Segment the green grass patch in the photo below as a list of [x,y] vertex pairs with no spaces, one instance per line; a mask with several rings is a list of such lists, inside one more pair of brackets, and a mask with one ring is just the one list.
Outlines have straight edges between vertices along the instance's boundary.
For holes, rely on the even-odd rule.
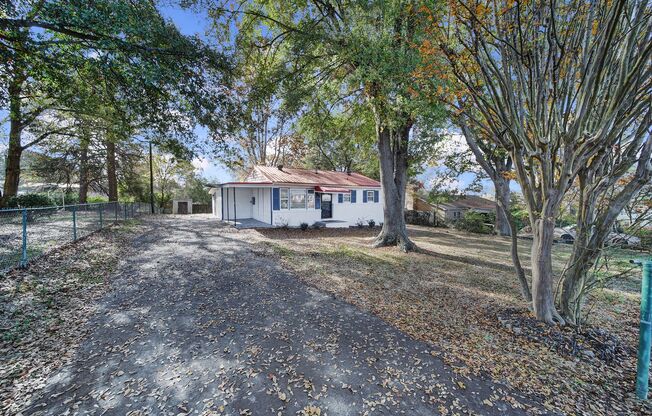
[[340,244],[335,247],[326,249],[323,253],[319,253],[331,257],[337,258],[348,261],[358,262],[367,266],[372,266],[396,264],[399,260],[403,259],[394,258],[393,261],[389,258],[381,257],[369,254],[369,253],[356,247],[352,247],[344,244]]
[[290,258],[294,256],[295,252],[292,250],[280,244],[273,242],[265,242],[268,247],[276,254],[282,257]]

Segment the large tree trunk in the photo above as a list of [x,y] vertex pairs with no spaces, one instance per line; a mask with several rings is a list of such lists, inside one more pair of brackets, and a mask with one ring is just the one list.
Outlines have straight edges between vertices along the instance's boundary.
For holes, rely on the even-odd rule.
[[401,127],[394,129],[377,125],[377,133],[380,162],[380,173],[383,192],[384,222],[381,230],[374,242],[374,247],[387,246],[398,246],[405,252],[415,250],[416,246],[408,237],[404,214],[405,192],[407,183],[408,151],[409,133],[413,122],[407,122]]
[[82,138],[80,142],[80,156],[79,179],[79,203],[87,203],[88,187],[88,140]]
[[[509,179],[499,177],[494,180],[496,208],[495,230],[498,235],[503,236],[510,236],[511,234],[510,224],[505,212],[509,210],[510,196]],[[505,208],[500,208],[501,203]]]
[[20,179],[20,163],[23,150],[20,143],[21,137],[20,129],[16,129],[14,126],[14,122],[12,119],[11,123],[8,147],[6,161],[5,176],[2,200],[2,205],[5,206],[8,200],[12,197],[17,195]]
[[118,201],[117,175],[116,172],[116,163],[115,144],[112,140],[107,140],[106,144],[107,152],[107,167],[108,189],[108,197],[110,202]]
[[21,142],[22,131],[24,127],[22,123],[22,107],[21,103],[22,83],[23,82],[21,76],[15,76],[10,84],[8,90],[10,103],[9,104],[9,113],[10,123],[9,140],[6,160],[5,173],[5,177],[1,205],[5,206],[9,198],[17,195],[20,179],[20,162],[23,150]]
[[555,217],[552,212],[544,210],[543,215],[539,218],[532,221],[533,241],[531,256],[532,270],[532,287],[533,307],[536,318],[547,323],[552,324],[557,323],[564,324],[565,322],[557,312],[555,307],[553,294],[554,278],[552,268],[552,249],[554,238]]

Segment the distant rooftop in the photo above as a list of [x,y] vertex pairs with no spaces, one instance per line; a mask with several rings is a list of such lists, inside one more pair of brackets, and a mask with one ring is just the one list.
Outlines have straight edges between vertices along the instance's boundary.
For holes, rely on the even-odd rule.
[[467,195],[453,201],[448,202],[439,204],[439,207],[445,209],[472,209],[491,210],[495,210],[496,207],[495,202],[488,199],[477,196],[471,195]]

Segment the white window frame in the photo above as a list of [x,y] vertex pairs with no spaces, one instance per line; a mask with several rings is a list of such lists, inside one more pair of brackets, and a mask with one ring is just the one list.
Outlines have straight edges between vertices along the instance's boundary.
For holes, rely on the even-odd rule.
[[315,192],[310,190],[307,191],[306,204],[306,209],[315,209]]
[[[290,189],[289,198],[290,210],[306,210],[307,204],[306,190],[304,189]],[[292,196],[295,195],[303,195],[303,206],[301,207],[293,207],[292,204]]]
[[367,195],[367,202],[378,202],[376,201],[375,200],[375,191],[373,190],[368,190],[366,191]]
[[343,203],[350,203],[351,201],[351,194],[350,192],[348,193],[343,193]]
[[[289,188],[280,188],[279,193],[279,204],[280,210],[289,210],[290,206],[290,193]],[[283,194],[285,190],[285,196],[284,198]],[[283,203],[285,200],[285,208]]]

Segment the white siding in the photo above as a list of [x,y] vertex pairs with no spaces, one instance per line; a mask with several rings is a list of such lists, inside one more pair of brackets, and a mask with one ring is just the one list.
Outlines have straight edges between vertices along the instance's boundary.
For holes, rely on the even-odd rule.
[[218,189],[212,196],[213,197],[212,206],[213,215],[217,217],[217,218],[221,220],[222,218],[222,205],[221,190]]
[[382,190],[376,188],[379,192],[379,198],[378,202],[363,202],[363,197],[362,193],[365,189],[374,190],[373,188],[351,188],[357,190],[355,203],[348,202],[338,203],[338,193],[333,193],[332,218],[323,220],[321,218],[321,209],[294,209],[273,211],[273,224],[279,226],[286,223],[292,227],[297,227],[304,222],[310,225],[318,221],[325,221],[328,227],[345,227],[354,226],[359,220],[363,221],[366,226],[367,221],[373,219],[377,225],[383,222],[383,204],[382,200],[383,196]]
[[252,206],[252,218],[266,223],[270,223],[271,219],[271,188],[252,188],[252,196],[255,197],[255,205]]

